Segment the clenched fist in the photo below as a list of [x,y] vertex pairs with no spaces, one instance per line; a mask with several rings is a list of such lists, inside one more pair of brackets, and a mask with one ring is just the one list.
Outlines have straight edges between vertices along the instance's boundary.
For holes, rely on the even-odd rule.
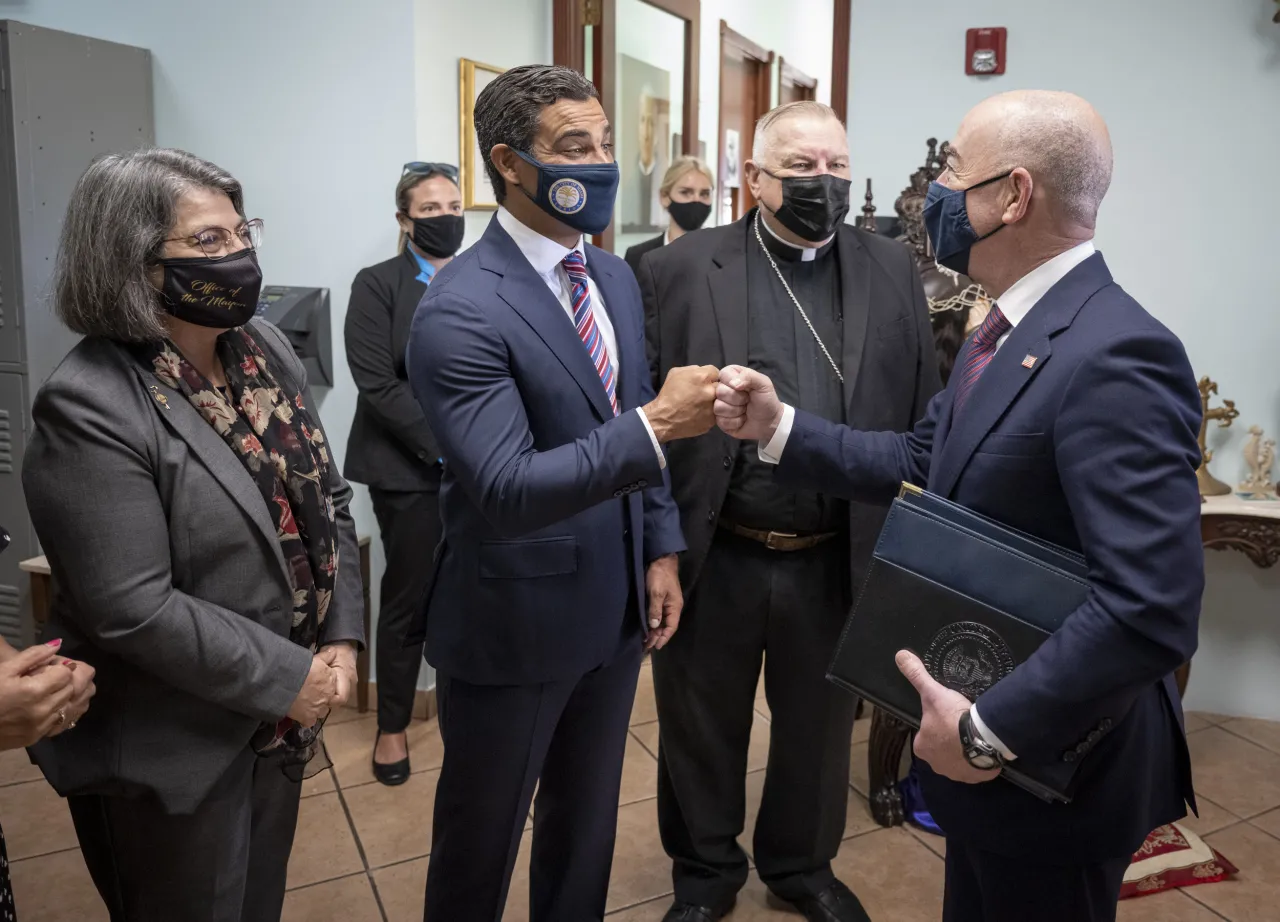
[[754,440],[768,442],[773,436],[783,417],[784,408],[769,378],[757,371],[737,365],[729,365],[720,371],[714,410],[718,425],[725,433],[742,440]]
[[716,421],[713,410],[720,373],[714,366],[685,366],[671,369],[657,397],[643,408],[655,435],[661,443],[700,435],[710,430]]

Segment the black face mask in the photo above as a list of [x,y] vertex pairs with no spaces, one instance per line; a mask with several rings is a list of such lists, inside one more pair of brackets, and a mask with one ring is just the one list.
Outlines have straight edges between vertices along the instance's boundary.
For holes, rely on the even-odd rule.
[[695,231],[703,225],[710,215],[711,211],[711,205],[697,200],[688,202],[672,202],[667,209],[672,218],[681,229],[687,232]]
[[413,242],[427,257],[441,259],[451,257],[460,250],[465,231],[465,218],[461,215],[446,214],[427,218],[411,218],[413,225]]
[[829,174],[781,177],[762,169],[768,175],[780,180],[783,194],[782,206],[772,213],[783,226],[799,237],[810,242],[819,243],[832,237],[843,222],[849,211],[849,196],[851,181]]
[[197,257],[159,260],[164,269],[164,278],[160,293],[161,306],[169,314],[180,320],[204,327],[227,329],[244,326],[255,314],[262,283],[262,275],[254,249],[248,248],[220,258]]

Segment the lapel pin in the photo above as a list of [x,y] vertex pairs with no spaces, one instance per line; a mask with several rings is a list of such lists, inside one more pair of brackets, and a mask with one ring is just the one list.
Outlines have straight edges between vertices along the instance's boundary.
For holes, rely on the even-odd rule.
[[167,397],[159,391],[157,386],[152,385],[149,389],[156,402],[160,404],[165,410],[169,410],[169,403]]
[[1028,369],[1032,369],[1038,360],[1036,356],[1029,354],[1024,357],[1021,363],[1022,367]]

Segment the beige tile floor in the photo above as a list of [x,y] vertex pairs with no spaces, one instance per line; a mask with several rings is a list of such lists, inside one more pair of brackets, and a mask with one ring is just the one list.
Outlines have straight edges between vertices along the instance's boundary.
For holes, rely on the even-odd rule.
[[[368,763],[375,718],[349,710],[331,720],[325,735],[334,767],[306,783],[297,844],[291,858],[284,922],[419,922],[421,915],[435,785],[444,750],[434,722],[416,722],[410,731],[414,776],[395,790],[374,783]],[[1237,880],[1122,903],[1121,922],[1258,922],[1280,918],[1280,739],[1280,723],[1195,714],[1188,723],[1202,810],[1189,824],[1243,870]],[[19,752],[0,755],[0,814],[8,844],[21,922],[107,922],[83,865],[66,809]],[[941,840],[904,829],[880,829],[868,814],[865,797],[867,720],[856,724],[846,838],[836,861],[836,872],[858,892],[876,922],[936,922],[940,919],[943,865]],[[670,901],[670,872],[657,835],[655,798],[657,730],[650,671],[645,667],[633,712],[620,800],[617,844],[608,907],[613,922],[659,922]],[[760,698],[747,778],[748,830],[742,841],[749,845],[761,794],[768,743],[768,708]],[[764,886],[753,876],[731,918],[735,922],[799,917],[768,908]],[[515,922],[526,919],[529,832],[525,833],[505,919]]]

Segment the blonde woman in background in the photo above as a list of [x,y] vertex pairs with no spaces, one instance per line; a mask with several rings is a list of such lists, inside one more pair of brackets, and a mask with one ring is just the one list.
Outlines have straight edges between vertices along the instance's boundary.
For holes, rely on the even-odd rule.
[[676,160],[666,171],[660,190],[660,201],[670,218],[667,230],[661,235],[629,248],[624,257],[634,272],[645,254],[701,227],[710,215],[712,208],[712,193],[714,185],[710,168],[704,161],[692,156],[684,156]]

